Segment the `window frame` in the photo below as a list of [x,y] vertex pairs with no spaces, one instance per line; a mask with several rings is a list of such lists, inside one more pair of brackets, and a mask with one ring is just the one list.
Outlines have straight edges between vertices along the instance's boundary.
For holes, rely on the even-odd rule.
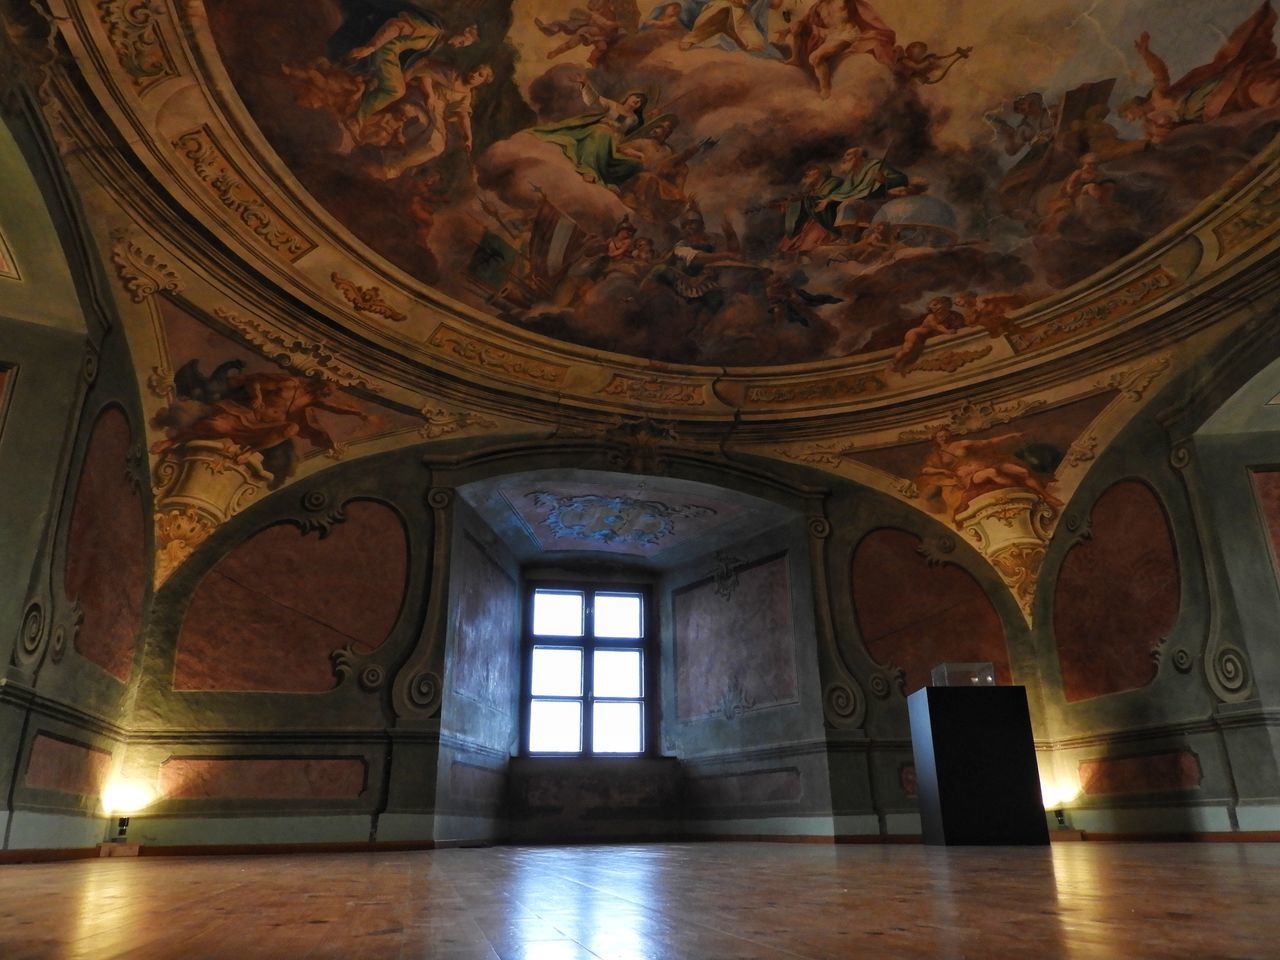
[[[523,757],[594,760],[657,756],[659,720],[657,705],[658,693],[658,643],[652,588],[647,582],[584,580],[556,579],[531,579],[524,582],[523,613],[521,633],[520,743],[519,755]],[[582,703],[582,750],[575,752],[531,752],[529,743],[532,705],[535,698],[532,692],[532,666],[534,646],[582,649],[582,697],[536,697],[540,700],[577,701]],[[641,750],[633,753],[593,752],[592,745],[594,710],[594,653],[596,649],[641,650]],[[534,597],[538,590],[557,590],[581,593],[584,597],[583,633],[581,637],[535,636],[533,632]],[[640,595],[642,638],[597,638],[594,633],[595,599],[596,594],[621,594]],[[636,698],[599,697],[600,702],[637,702]]]

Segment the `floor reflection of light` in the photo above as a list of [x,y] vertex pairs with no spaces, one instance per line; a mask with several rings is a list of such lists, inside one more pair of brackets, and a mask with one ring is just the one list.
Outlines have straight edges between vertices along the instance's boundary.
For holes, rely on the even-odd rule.
[[1107,942],[1105,935],[1108,923],[1106,904],[1110,894],[1108,882],[1093,851],[1082,844],[1060,843],[1052,846],[1052,861],[1057,903],[1056,915],[1071,957],[1086,960],[1114,956],[1114,945]]
[[513,893],[516,900],[556,929],[562,939],[552,940],[547,932],[526,931],[532,939],[523,944],[523,957],[550,960],[581,955],[577,943],[604,957],[619,958],[653,956],[659,945],[652,935],[661,928],[649,906],[657,895],[656,864],[651,854],[632,848],[601,848],[598,858],[594,858],[584,867],[580,855],[565,860],[545,851],[529,852],[515,861]]
[[74,919],[74,943],[81,950],[75,956],[114,956],[133,943],[133,938],[141,934],[141,906],[136,888],[136,862],[119,863],[99,862],[85,864],[73,895],[76,903]]

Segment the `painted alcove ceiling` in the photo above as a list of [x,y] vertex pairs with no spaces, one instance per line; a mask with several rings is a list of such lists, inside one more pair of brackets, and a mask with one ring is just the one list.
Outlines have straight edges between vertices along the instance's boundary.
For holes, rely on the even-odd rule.
[[[1271,286],[1277,201],[1274,17],[1268,5],[1133,3],[1100,11],[1072,0],[1026,15],[1017,7],[882,4],[845,6],[865,41],[835,61],[826,99],[812,70],[786,61],[817,17],[838,15],[826,2],[773,11],[769,36],[796,26],[796,36],[756,53],[721,35],[686,50],[704,8],[691,5],[664,25],[633,23],[594,53],[584,45],[556,57],[539,27],[573,11],[529,2],[432,8],[358,0],[309,4],[85,2],[53,1],[56,29],[85,86],[54,72],[46,114],[63,154],[98,181],[87,202],[104,259],[113,265],[147,410],[160,517],[180,501],[188,452],[224,437],[182,431],[190,396],[234,372],[285,392],[303,390],[325,427],[244,468],[205,523],[217,526],[248,501],[346,457],[459,437],[540,440],[592,437],[638,450],[642,467],[670,448],[770,457],[849,477],[953,524],[991,557],[1005,549],[1042,548],[1079,479],[1147,398],[1233,334],[1258,327]],[[690,152],[678,197],[636,168],[625,130],[603,130],[580,93],[622,97],[633,82],[671,123],[671,148]],[[474,43],[435,42],[415,72],[404,59],[365,74],[393,83],[409,69],[415,91],[350,123],[359,46],[398,22],[408,37],[438,16],[446,33],[477,25]],[[694,199],[708,232],[720,302],[711,304],[670,257]],[[475,280],[488,264],[515,283],[551,249],[563,275],[514,313]],[[844,199],[858,170],[851,146],[901,172],[892,193]],[[1018,500],[1024,521],[1013,543],[974,533],[991,501]],[[1125,120],[1120,105],[1153,89],[1152,63],[1133,44],[1146,29],[1172,85]],[[892,49],[919,39],[938,52],[973,47],[947,69],[912,68]],[[430,102],[445,104],[444,151],[394,178],[386,165],[430,150]],[[1007,468],[985,484],[932,483],[956,459]],[[175,514],[157,525],[161,580],[185,557]],[[610,241],[625,217],[652,246],[655,267]],[[365,121],[395,107],[407,122],[383,147]],[[927,337],[909,338],[935,296],[954,298]],[[83,147],[96,141],[131,161],[117,167]],[[485,63],[494,76],[468,93],[458,85]],[[820,185],[804,176],[815,162],[830,174]],[[460,122],[471,99],[471,151]],[[610,158],[631,160],[601,178]]]

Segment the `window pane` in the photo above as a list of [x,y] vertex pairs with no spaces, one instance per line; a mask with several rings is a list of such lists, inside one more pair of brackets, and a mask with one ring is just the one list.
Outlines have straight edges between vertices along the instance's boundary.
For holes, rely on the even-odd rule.
[[542,590],[536,590],[534,596],[533,632],[537,636],[570,636],[577,637],[583,635],[583,617],[584,597],[583,593]]
[[641,596],[632,594],[595,594],[594,632],[597,637],[635,639],[642,638],[641,615]]
[[530,753],[576,753],[582,750],[582,704],[576,701],[554,701],[532,700],[531,705],[529,745]]
[[594,675],[593,692],[597,698],[638,698],[642,697],[641,680],[641,652],[637,650],[615,650],[597,649],[594,653]]
[[593,752],[598,753],[638,753],[642,752],[641,704],[637,702],[596,702],[593,706]]
[[548,647],[533,647],[531,693],[535,696],[569,696],[576,697],[582,695],[582,667],[583,653],[581,649],[571,649]]

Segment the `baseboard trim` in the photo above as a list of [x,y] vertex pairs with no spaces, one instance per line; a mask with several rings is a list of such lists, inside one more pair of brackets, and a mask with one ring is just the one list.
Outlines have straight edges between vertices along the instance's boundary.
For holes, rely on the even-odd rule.
[[1194,832],[1148,833],[1108,833],[1089,831],[1068,831],[1072,833],[1079,833],[1082,840],[1101,842],[1177,842],[1200,843],[1237,842],[1280,842],[1280,831]]
[[353,841],[349,842],[325,842],[301,843],[141,845],[139,855],[145,857],[229,856],[353,853],[421,851],[462,844],[440,843],[433,841],[386,841],[382,842]]
[[776,843],[805,844],[833,844],[841,841],[837,837],[825,835],[779,834],[698,834],[687,839],[694,841],[721,842],[753,842]]
[[100,855],[98,846],[81,848],[47,848],[0,850],[0,865],[11,864],[66,861],[89,859],[97,859]]

